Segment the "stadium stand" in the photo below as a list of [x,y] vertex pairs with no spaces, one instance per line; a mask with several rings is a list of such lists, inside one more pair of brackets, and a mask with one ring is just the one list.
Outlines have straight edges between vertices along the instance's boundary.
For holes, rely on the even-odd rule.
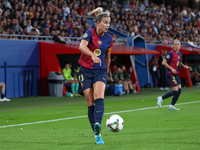
[[[48,27],[50,33],[53,28],[55,31],[55,35],[60,37],[61,31],[68,37],[81,37],[83,34],[89,27],[85,20],[93,19],[92,15],[88,16],[86,15],[95,8],[101,6],[111,17],[111,34],[118,34],[130,36],[141,35],[145,39],[147,43],[166,44],[170,44],[174,38],[178,38],[180,41],[187,42],[193,42],[197,45],[200,41],[199,35],[200,33],[200,11],[186,7],[176,7],[172,9],[171,5],[165,6],[162,4],[159,6],[153,3],[148,4],[148,1],[135,0],[131,0],[129,6],[123,6],[116,2],[118,0],[104,0],[100,1],[92,0],[79,0],[75,1],[67,0],[13,0],[9,1],[4,1],[0,2],[0,34],[25,35],[34,35],[29,33],[32,27],[36,29],[36,35],[45,35]],[[22,31],[25,30],[27,25],[27,32]],[[4,39],[4,36],[0,37]]]

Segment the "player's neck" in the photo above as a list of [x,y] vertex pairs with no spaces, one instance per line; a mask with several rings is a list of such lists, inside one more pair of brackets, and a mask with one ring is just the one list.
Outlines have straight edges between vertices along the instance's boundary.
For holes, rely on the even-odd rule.
[[179,50],[175,50],[175,49],[173,50],[177,53],[179,53]]
[[101,31],[99,30],[101,29],[96,28],[96,32],[98,36],[103,36],[105,33]]

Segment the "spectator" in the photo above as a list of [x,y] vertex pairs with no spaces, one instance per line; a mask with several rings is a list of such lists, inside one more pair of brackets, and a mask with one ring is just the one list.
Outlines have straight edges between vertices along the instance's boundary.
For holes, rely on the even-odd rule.
[[37,35],[37,31],[33,28],[32,28],[29,34],[31,36],[32,36],[34,37],[30,37],[27,39],[32,40],[37,40],[37,38],[35,37],[33,36],[38,36]]
[[152,76],[153,83],[153,87],[157,87],[157,81],[159,81],[159,76],[158,67],[158,63],[156,55],[153,55],[152,59],[149,61],[149,66],[150,72]]
[[14,31],[14,32],[18,34],[21,33],[22,30],[18,23],[18,20],[16,18],[12,18],[12,20],[9,28]]
[[38,25],[36,21],[33,22],[33,27],[36,31],[38,37],[40,34],[40,32],[38,28]]
[[28,19],[27,22],[27,32],[30,33],[30,32],[33,27],[31,24],[31,19]]
[[31,22],[37,22],[38,26],[40,23],[40,13],[38,12],[36,12],[34,16],[31,20],[33,21]]
[[85,8],[84,5],[79,5],[79,9],[78,7],[77,12],[79,15],[86,15],[84,11]]
[[62,7],[63,12],[64,10],[64,14],[66,14],[66,16],[70,14],[70,10],[69,7],[68,7],[66,2],[63,2]]
[[56,30],[57,28],[57,21],[55,20],[53,20],[51,24],[50,31],[51,33],[52,30]]
[[45,28],[43,31],[42,36],[50,36],[49,32],[49,28]]
[[62,30],[61,29],[60,36],[57,37],[59,37],[61,41],[65,42],[66,41],[65,38],[65,32],[66,31]]

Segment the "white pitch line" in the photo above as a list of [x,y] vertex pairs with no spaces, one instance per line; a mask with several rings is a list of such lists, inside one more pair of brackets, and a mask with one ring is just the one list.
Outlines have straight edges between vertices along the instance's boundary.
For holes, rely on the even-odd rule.
[[[33,122],[27,123],[17,124],[2,126],[0,126],[0,128],[4,128],[13,127],[19,126],[30,125],[44,123],[53,122],[66,120],[75,119],[84,118],[88,116],[86,115],[82,116],[80,116],[65,118],[57,119],[42,121]],[[143,110],[154,109],[159,107],[157,106],[153,107],[142,108],[130,110],[120,111],[115,112],[103,113],[106,115],[110,114],[114,114],[117,113],[115,114],[130,112]],[[179,103],[175,105],[182,105],[187,104],[196,103],[200,102],[200,101],[193,101],[191,102]],[[163,105],[165,106],[161,106],[163,107],[167,107],[170,105]]]

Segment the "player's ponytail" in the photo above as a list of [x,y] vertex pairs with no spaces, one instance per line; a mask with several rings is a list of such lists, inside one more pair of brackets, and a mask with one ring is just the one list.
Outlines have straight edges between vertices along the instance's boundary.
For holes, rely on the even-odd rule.
[[99,21],[101,21],[103,17],[108,17],[108,14],[102,11],[104,10],[100,7],[99,7],[95,9],[88,14],[95,14],[95,18],[96,22]]

